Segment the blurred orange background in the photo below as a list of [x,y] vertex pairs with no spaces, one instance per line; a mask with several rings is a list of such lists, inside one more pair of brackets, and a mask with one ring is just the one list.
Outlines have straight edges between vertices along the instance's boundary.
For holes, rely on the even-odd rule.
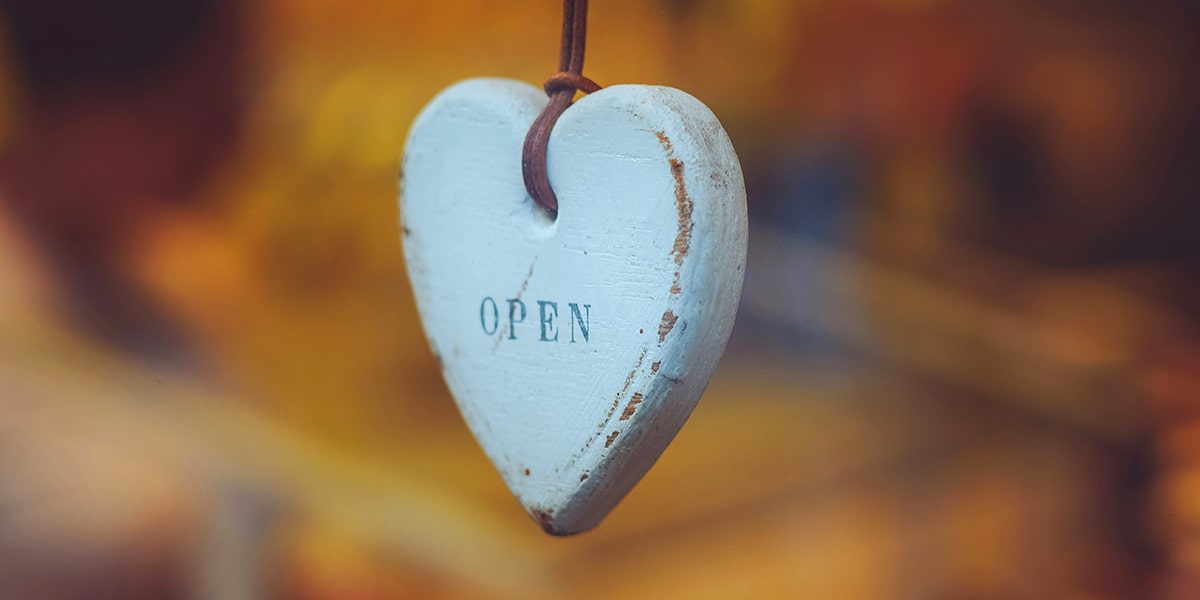
[[[560,3],[261,0],[246,6],[246,39],[236,55],[247,85],[239,139],[194,203],[150,210],[124,235],[114,268],[186,334],[189,366],[180,370],[92,335],[49,302],[0,304],[0,455],[0,502],[16,506],[0,524],[0,589],[16,597],[75,598],[111,585],[121,597],[297,598],[302,599],[647,597],[914,598],[1200,598],[1200,349],[1196,335],[1200,133],[1200,22],[1189,2],[822,1],[607,0],[591,6],[585,74],[601,84],[640,83],[680,87],[708,104],[728,130],[746,174],[752,228],[746,289],[729,349],[697,411],[652,471],[596,530],[566,540],[546,537],[513,500],[460,419],[421,331],[399,249],[396,172],[410,122],[436,92],[465,77],[496,76],[538,83],[556,67]],[[45,297],[89,294],[54,287],[60,269],[37,258],[45,234],[3,220],[11,269],[0,295],[49,281]],[[0,109],[6,141],[38,124],[17,53],[8,48]],[[186,67],[170,62],[148,77],[165,81]],[[14,182],[4,180],[0,195],[19,200]],[[68,496],[61,520],[47,507]]]

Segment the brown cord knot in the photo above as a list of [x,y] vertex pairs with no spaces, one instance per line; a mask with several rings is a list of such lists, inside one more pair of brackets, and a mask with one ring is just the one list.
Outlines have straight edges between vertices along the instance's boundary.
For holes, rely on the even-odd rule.
[[582,75],[586,32],[587,0],[564,0],[562,40],[559,69],[545,81],[544,87],[550,99],[540,115],[534,120],[524,141],[522,157],[522,167],[524,182],[530,197],[553,217],[557,216],[558,204],[556,196],[550,185],[546,168],[546,155],[550,134],[557,119],[571,104],[577,90],[589,93],[602,89],[599,85]]
[[562,90],[581,91],[586,94],[589,94],[601,90],[601,86],[585,76],[580,74],[565,72],[559,72],[550,76],[544,83],[544,89],[548,95],[553,95],[554,93]]

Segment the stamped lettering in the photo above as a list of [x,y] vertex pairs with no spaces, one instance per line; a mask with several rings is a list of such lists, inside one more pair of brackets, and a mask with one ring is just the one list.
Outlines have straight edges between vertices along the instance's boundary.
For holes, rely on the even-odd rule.
[[[543,342],[560,342],[560,323],[559,302],[546,300],[536,300],[538,319],[535,332],[533,322],[528,322],[529,332],[536,335],[535,340]],[[588,343],[590,339],[590,304],[567,302],[568,332],[564,334],[568,343]],[[501,320],[498,304],[492,296],[484,297],[479,306],[479,320],[482,331],[487,336],[495,336],[500,329]],[[508,306],[507,329],[507,340],[518,340],[518,326],[526,323],[529,311],[526,303],[519,298],[505,299]]]

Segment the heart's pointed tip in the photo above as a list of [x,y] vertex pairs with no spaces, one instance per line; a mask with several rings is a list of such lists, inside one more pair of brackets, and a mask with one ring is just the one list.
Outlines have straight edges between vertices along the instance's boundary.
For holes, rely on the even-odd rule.
[[532,519],[548,534],[555,537],[567,537],[583,533],[594,527],[596,523],[582,523],[574,519],[564,518],[556,514],[555,510],[551,508],[530,507],[527,510]]

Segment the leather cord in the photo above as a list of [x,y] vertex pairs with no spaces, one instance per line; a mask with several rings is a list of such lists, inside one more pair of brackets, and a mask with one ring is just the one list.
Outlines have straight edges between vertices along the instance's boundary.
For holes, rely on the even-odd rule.
[[572,103],[577,91],[591,93],[601,89],[599,85],[582,75],[586,38],[587,0],[564,0],[562,37],[559,70],[545,81],[544,88],[550,98],[545,108],[532,124],[523,144],[522,167],[524,182],[530,197],[553,217],[557,217],[558,201],[549,181],[546,166],[546,156],[549,139],[554,125],[559,117]]

